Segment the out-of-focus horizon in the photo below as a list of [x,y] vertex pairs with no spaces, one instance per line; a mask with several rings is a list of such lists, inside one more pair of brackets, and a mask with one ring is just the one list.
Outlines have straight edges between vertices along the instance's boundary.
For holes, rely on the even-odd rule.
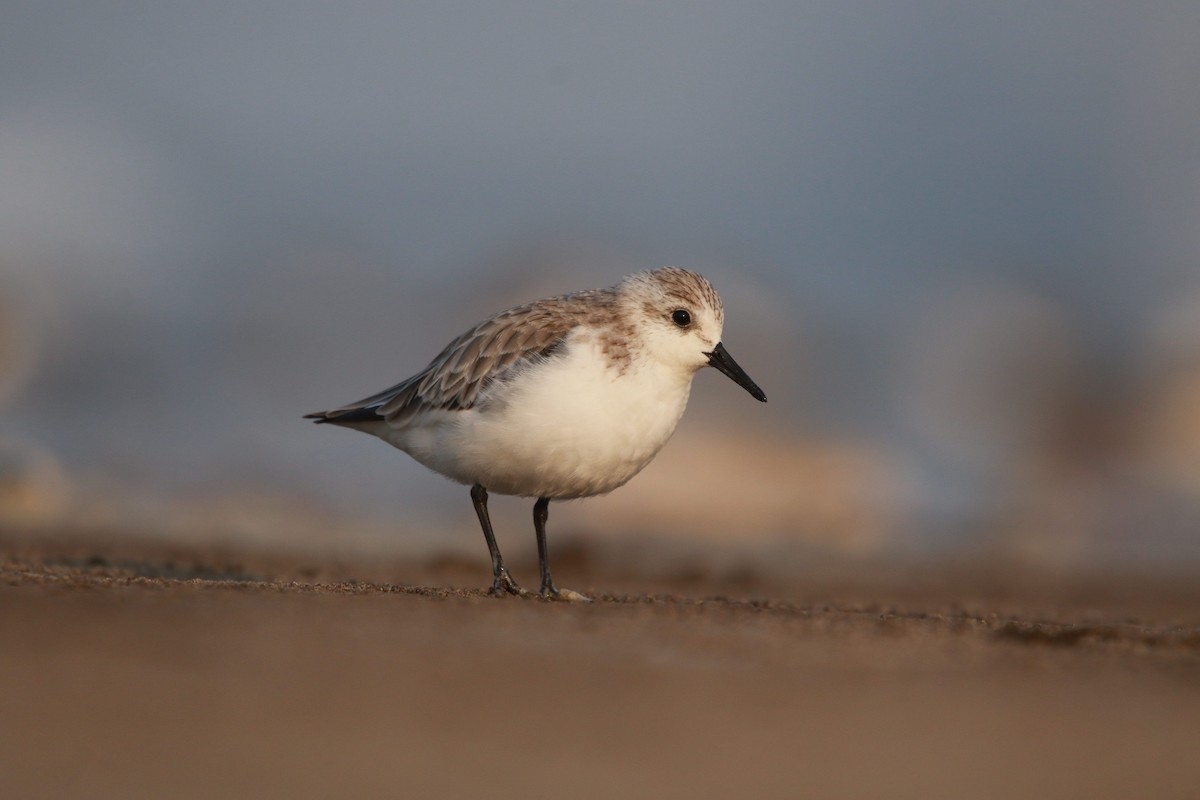
[[[367,436],[308,426],[299,415],[360,398],[418,370],[451,338],[486,315],[531,298],[610,284],[634,270],[676,263],[707,275],[726,299],[726,345],[771,398],[765,407],[710,370],[699,375],[677,436],[647,470],[611,497],[555,507],[556,526],[604,533],[685,532],[713,541],[815,541],[841,550],[991,548],[1057,563],[1111,558],[1156,565],[1200,561],[1200,6],[1170,3],[969,5],[933,1],[898,4],[420,4],[220,3],[154,6],[24,4],[6,13],[0,45],[0,518],[34,524],[76,519],[153,520],[160,531],[353,546],[357,529],[380,548],[402,548],[421,532],[462,529],[447,546],[479,549],[466,492]],[[530,539],[525,503],[502,521],[502,539]]]

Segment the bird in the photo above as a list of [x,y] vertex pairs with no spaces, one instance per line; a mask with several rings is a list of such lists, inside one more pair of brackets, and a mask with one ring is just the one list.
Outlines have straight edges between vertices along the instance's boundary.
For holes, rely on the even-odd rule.
[[489,550],[493,579],[490,595],[531,595],[513,579],[503,560],[488,513],[488,492],[536,499],[533,510],[541,582],[538,596],[546,599],[589,600],[579,592],[558,588],[552,579],[546,533],[550,502],[604,495],[627,483],[657,455],[674,431],[686,407],[694,375],[707,365],[717,369],[763,403],[767,396],[727,351],[722,341],[724,310],[720,297],[707,278],[678,266],[635,272],[610,288],[586,290],[535,301],[492,315],[454,339],[421,371],[369,397],[334,409],[307,414],[303,418],[369,433],[401,450],[432,471],[467,486]]

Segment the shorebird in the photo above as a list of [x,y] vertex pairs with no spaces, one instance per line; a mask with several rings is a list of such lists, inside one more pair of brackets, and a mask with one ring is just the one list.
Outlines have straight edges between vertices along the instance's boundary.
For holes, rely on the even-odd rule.
[[611,288],[583,291],[535,301],[494,315],[452,340],[422,371],[368,398],[305,418],[370,433],[407,453],[428,468],[468,487],[491,557],[493,577],[491,593],[525,595],[504,564],[488,514],[488,492],[536,498],[533,510],[543,598],[586,600],[580,593],[556,587],[551,576],[545,529],[550,501],[603,495],[623,485],[646,466],[667,442],[685,409],[695,372],[706,366],[715,367],[763,403],[767,397],[722,345],[724,310],[718,294],[705,278],[684,268],[669,267],[632,274]]

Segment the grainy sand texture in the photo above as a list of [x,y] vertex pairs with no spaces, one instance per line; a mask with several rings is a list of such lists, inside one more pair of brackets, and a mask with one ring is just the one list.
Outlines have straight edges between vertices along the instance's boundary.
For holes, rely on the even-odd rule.
[[[116,538],[48,541],[13,535],[0,539],[0,795],[13,798],[446,797],[1194,798],[1200,781],[1200,591],[1194,581],[1119,575],[1048,575],[985,564],[816,566],[791,578],[710,574],[697,568],[650,577],[623,573],[600,553],[564,552],[558,582],[596,596],[588,605],[485,596],[486,563],[448,558],[359,564],[189,545],[170,548]],[[529,582],[536,566],[518,558],[515,571]]]

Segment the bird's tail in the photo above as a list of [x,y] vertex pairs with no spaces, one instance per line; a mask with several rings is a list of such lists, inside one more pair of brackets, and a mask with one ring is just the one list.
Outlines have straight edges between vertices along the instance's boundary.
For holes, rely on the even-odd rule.
[[355,406],[305,414],[303,418],[312,420],[317,424],[328,423],[346,425],[350,425],[368,422],[383,421],[384,417],[377,412],[376,408]]

